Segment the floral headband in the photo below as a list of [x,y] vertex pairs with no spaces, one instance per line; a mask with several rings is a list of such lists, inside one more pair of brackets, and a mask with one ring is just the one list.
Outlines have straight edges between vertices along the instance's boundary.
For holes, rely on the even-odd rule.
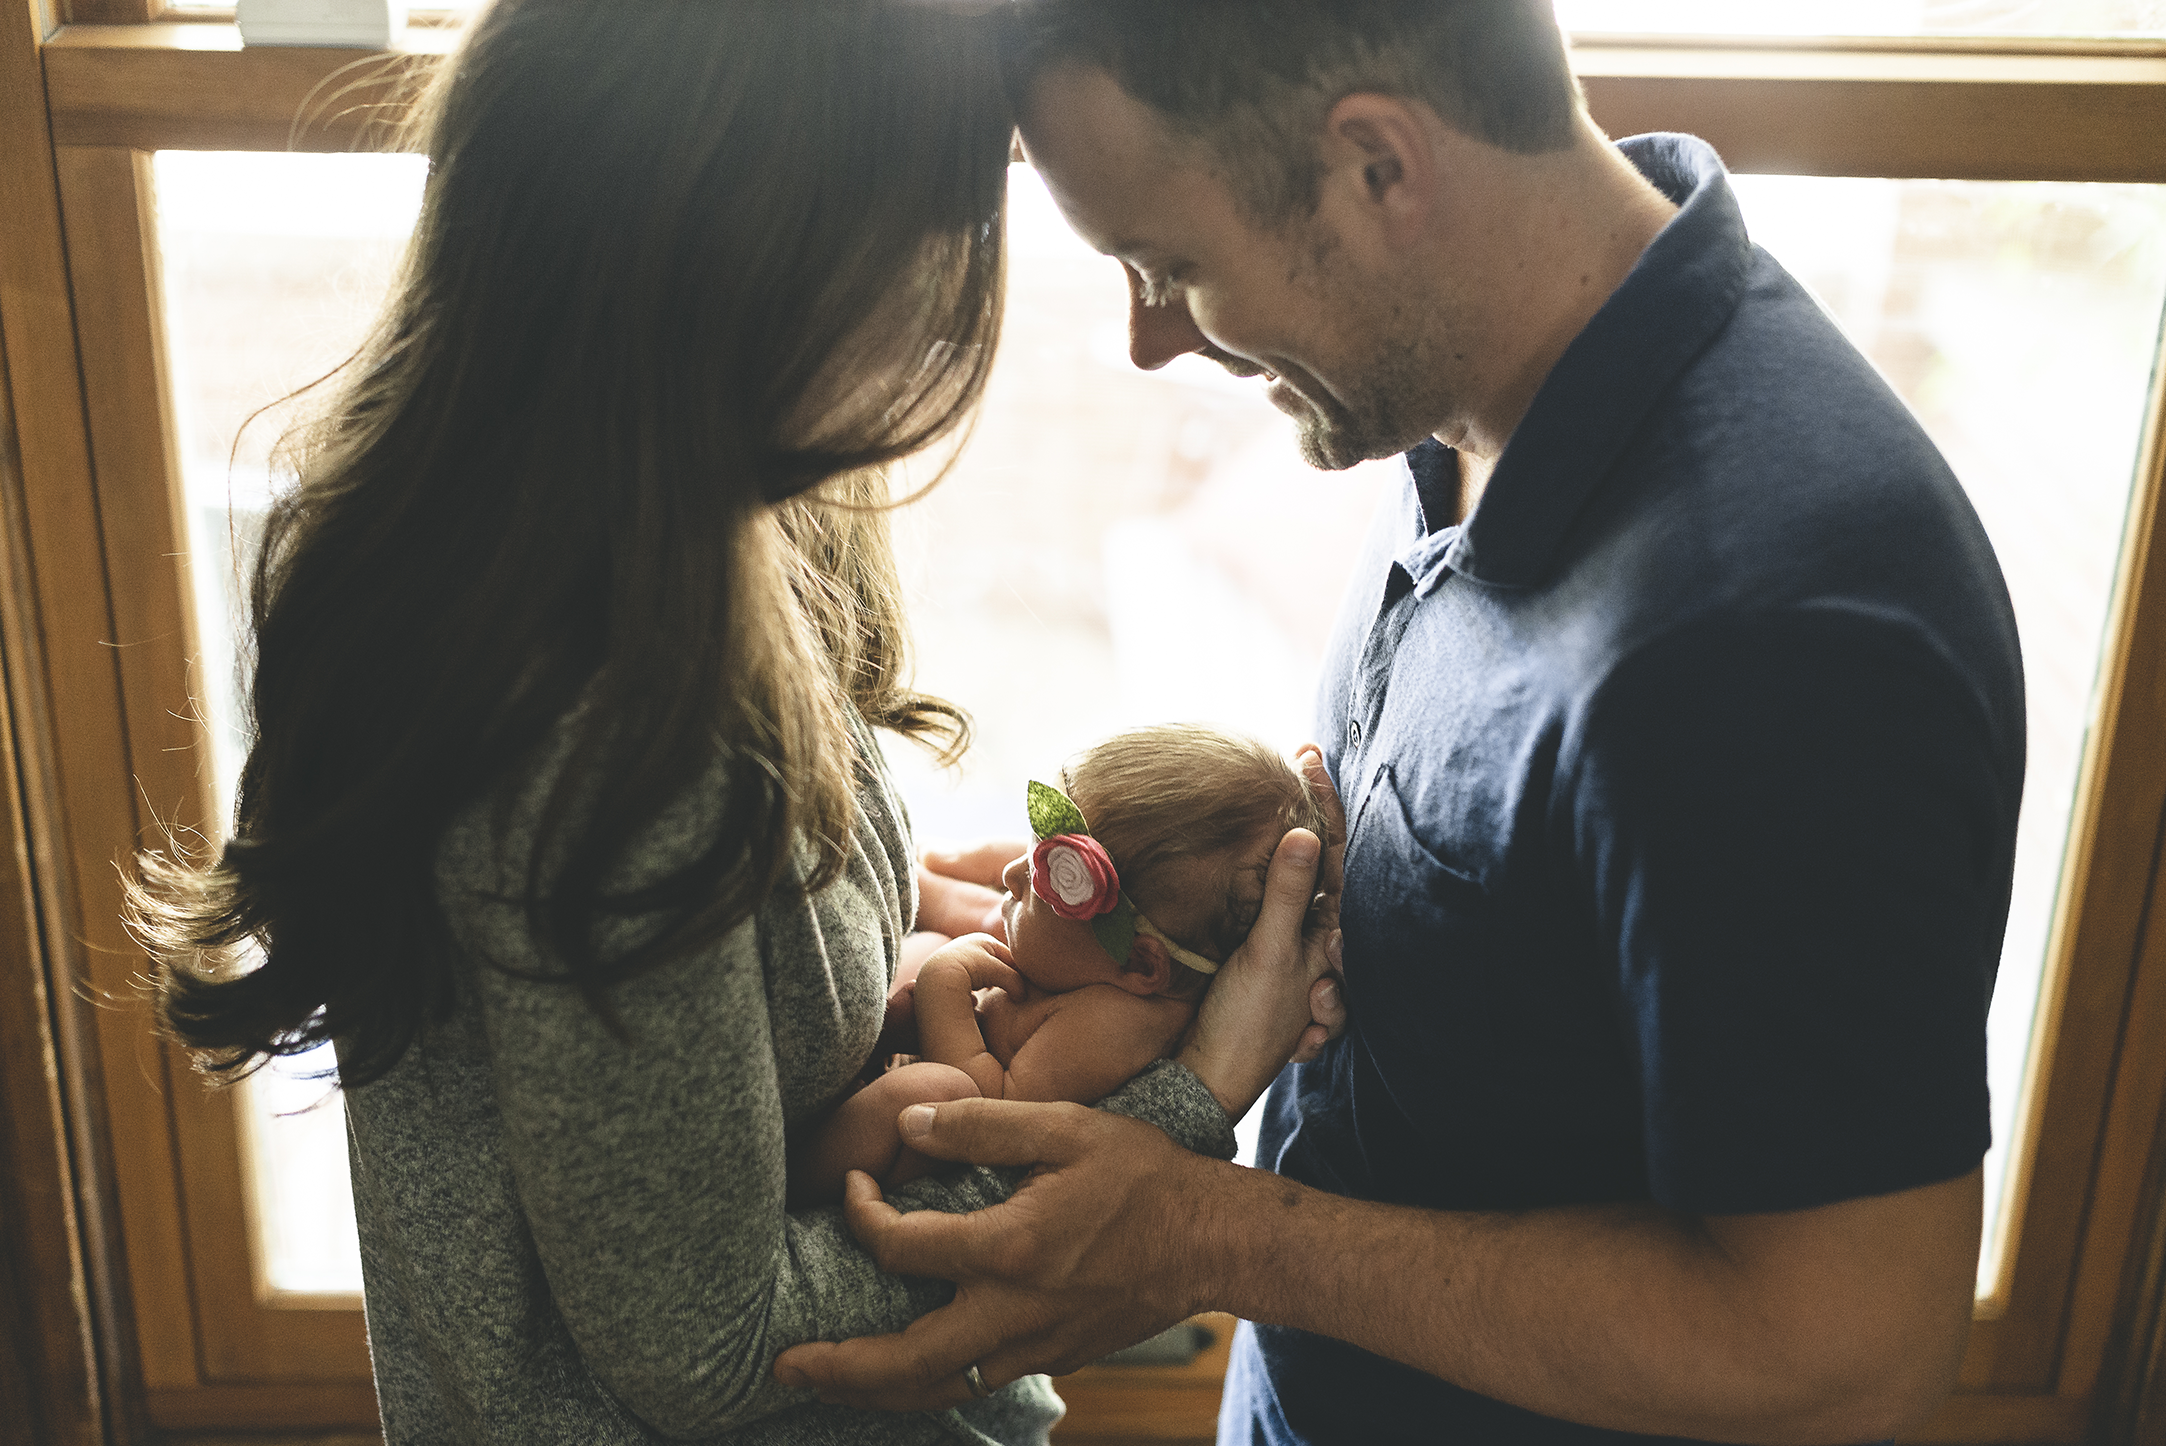
[[1221,964],[1181,946],[1150,921],[1121,890],[1118,875],[1104,847],[1091,834],[1081,810],[1059,790],[1032,780],[1027,787],[1027,811],[1037,843],[1031,857],[1031,887],[1060,917],[1089,921],[1099,944],[1117,963],[1126,964],[1138,934],[1159,942],[1176,961],[1203,974],[1216,974]]

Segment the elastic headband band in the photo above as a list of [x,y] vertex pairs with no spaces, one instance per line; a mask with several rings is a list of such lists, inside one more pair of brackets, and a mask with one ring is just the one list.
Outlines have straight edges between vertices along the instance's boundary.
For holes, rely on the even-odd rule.
[[1209,975],[1214,974],[1221,968],[1220,963],[1178,944],[1138,911],[1136,918],[1136,932],[1157,940],[1166,948],[1173,959],[1198,972]]

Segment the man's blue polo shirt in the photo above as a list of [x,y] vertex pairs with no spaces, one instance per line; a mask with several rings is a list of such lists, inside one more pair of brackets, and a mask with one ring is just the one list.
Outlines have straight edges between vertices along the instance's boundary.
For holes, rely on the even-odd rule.
[[[1349,1028],[1320,1061],[1282,1075],[1268,1099],[1260,1159],[1283,1174],[1342,1195],[1457,1211],[1645,1200],[1698,1215],[1790,1210],[1951,1180],[1976,1166],[1989,1141],[1984,1029],[2009,894],[2025,742],[2015,620],[1990,546],[1959,486],[1910,413],[1798,284],[1749,240],[1717,156],[1691,137],[1647,136],[1623,149],[1682,208],[1547,378],[1466,525],[1455,527],[1456,457],[1432,442],[1407,455],[1405,493],[1384,507],[1337,628],[1320,694],[1322,736],[1350,820],[1343,916]],[[1646,1440],[1528,1414],[1331,1339],[1270,1327],[1242,1330],[1228,1382],[1220,1442],[1586,1443]]]

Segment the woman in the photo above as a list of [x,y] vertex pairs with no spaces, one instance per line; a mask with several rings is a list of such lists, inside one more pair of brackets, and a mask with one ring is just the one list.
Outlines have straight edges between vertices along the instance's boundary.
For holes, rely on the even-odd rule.
[[[1007,120],[985,23],[903,0],[502,0],[476,22],[422,110],[432,175],[402,283],[271,517],[252,585],[254,734],[231,839],[212,868],[147,861],[136,921],[159,954],[165,1021],[220,1076],[335,1040],[348,1113],[372,1352],[388,1441],[1040,1441],[1059,1406],[1038,1377],[941,1416],[855,1416],[777,1386],[772,1359],[793,1342],[893,1331],[946,1298],[948,1286],[879,1276],[829,1211],[785,1213],[785,1145],[865,1063],[914,899],[907,829],[867,725],[956,740],[960,715],[901,686],[899,605],[871,471],[952,432],[980,395],[999,323]],[[1231,1152],[1225,1115],[1187,1071],[1161,1065],[1114,1100],[1194,1147]],[[972,1209],[1005,1187],[982,1171],[904,1193],[917,1207]]]

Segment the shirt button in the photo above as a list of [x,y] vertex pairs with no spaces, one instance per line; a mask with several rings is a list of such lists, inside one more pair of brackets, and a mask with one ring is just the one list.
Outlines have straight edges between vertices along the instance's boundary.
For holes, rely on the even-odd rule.
[[1361,725],[1358,719],[1350,719],[1347,728],[1347,741],[1349,749],[1358,749],[1361,743],[1362,733]]

